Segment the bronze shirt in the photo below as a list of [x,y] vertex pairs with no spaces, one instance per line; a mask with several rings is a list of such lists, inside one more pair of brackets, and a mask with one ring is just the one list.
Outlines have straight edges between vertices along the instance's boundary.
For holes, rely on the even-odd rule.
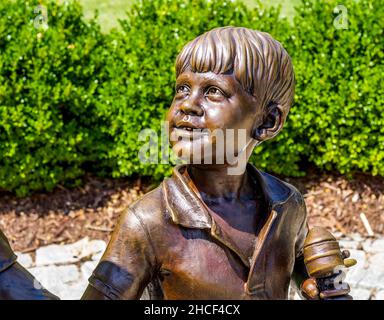
[[303,243],[308,230],[305,204],[301,195],[294,187],[268,174],[261,172],[249,164],[247,168],[249,174],[260,187],[267,206],[266,217],[257,236],[252,257],[248,257],[239,249],[231,238],[214,220],[199,196],[191,186],[188,176],[183,174],[186,166],[174,167],[173,176],[164,180],[159,187],[150,192],[134,203],[120,218],[105,253],[89,280],[89,285],[83,298],[95,298],[91,291],[96,291],[108,299],[139,299],[147,285],[151,299],[286,299],[291,278],[296,274],[298,282],[307,277],[302,257]]

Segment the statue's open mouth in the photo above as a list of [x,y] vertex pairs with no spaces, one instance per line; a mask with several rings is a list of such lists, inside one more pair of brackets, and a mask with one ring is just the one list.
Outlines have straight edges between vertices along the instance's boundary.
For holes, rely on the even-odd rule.
[[199,132],[203,130],[204,129],[192,127],[186,126],[181,125],[183,126],[174,126],[174,128],[182,130],[190,131],[191,132],[193,131],[196,132],[194,131]]
[[208,135],[208,131],[203,128],[199,128],[195,127],[190,124],[178,124],[173,126],[172,135],[175,135],[176,139],[179,140],[178,138],[188,138],[188,140],[201,138],[202,136],[207,135]]

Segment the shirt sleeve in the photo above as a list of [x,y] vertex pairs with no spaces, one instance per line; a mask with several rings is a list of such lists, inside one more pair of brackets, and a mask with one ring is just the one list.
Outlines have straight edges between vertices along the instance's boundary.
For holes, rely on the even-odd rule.
[[107,248],[104,254],[89,280],[89,285],[82,299],[139,299],[144,289],[151,280],[154,275],[156,268],[156,257],[150,237],[145,225],[138,215],[133,210],[129,210],[121,216],[112,236]]

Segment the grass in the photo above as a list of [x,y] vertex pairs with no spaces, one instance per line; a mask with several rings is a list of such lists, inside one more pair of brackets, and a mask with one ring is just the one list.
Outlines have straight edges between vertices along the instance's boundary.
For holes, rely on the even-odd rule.
[[[294,16],[294,11],[295,13],[294,7],[300,3],[300,0],[270,0],[264,1],[262,0],[260,1],[268,6],[276,6],[281,5],[281,16],[286,17],[290,19]],[[255,1],[253,0],[242,0],[250,7],[254,6]]]
[[[99,14],[99,21],[101,24],[103,31],[107,31],[115,27],[119,27],[118,19],[124,18],[127,10],[129,10],[130,4],[135,0],[79,0],[83,6],[86,19],[94,15],[95,10],[98,10]],[[294,6],[298,4],[301,0],[269,0],[265,1],[261,1],[268,5],[273,6],[282,5],[282,16],[285,16],[289,18],[292,18],[294,14]],[[249,7],[253,6],[255,2],[254,0],[243,0]]]
[[126,12],[129,8],[130,4],[134,1],[130,0],[78,0],[83,5],[85,17],[89,18],[93,17],[96,10],[98,10],[98,19],[101,25],[103,31],[107,31],[115,27],[119,27],[118,19],[122,19],[126,16]]

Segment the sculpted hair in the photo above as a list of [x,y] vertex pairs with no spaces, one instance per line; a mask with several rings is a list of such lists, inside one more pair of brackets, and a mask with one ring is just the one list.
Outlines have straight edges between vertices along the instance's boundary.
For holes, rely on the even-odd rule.
[[264,108],[273,103],[280,105],[284,120],[293,102],[294,88],[294,73],[291,58],[281,44],[266,33],[240,27],[223,27],[211,30],[199,36],[185,45],[176,60],[176,77],[187,70],[195,72],[213,72],[217,74],[233,74],[245,90],[256,98],[260,106]]

